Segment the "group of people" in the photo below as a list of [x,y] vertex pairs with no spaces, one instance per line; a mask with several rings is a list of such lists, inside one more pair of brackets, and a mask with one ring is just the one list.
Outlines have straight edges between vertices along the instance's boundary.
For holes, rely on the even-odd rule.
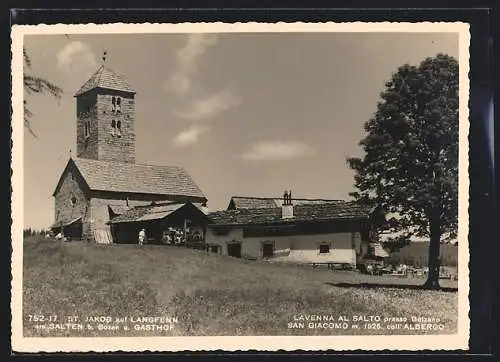
[[367,266],[366,264],[366,273],[371,275],[378,274],[387,273],[395,275],[400,275],[405,276],[414,275],[414,269],[411,267],[405,264],[400,264],[393,268],[391,264],[385,267],[381,266],[383,265],[379,265],[377,266],[372,264],[368,264]]
[[182,230],[170,227],[162,233],[162,242],[165,244],[172,244],[179,245],[183,243],[184,239],[184,234]]
[[[182,244],[185,240],[184,233],[181,229],[170,228],[162,233],[162,242],[165,244],[173,244],[177,245]],[[144,228],[139,231],[138,238],[138,245],[142,245],[147,242],[147,236],[146,231]],[[201,232],[197,231],[194,231],[187,236],[194,241],[198,241],[202,240]]]

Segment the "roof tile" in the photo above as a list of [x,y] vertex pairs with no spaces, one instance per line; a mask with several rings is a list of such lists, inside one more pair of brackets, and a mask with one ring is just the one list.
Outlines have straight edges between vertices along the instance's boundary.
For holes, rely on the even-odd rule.
[[135,92],[125,79],[103,65],[91,76],[91,77],[78,91],[74,96],[77,96],[96,88],[102,88],[123,91],[134,93]]
[[245,208],[233,210],[228,210],[212,212],[207,215],[214,225],[246,225],[253,224],[282,223],[287,223],[322,220],[355,219],[368,219],[369,215],[366,210],[354,202],[338,201],[337,202],[309,204],[305,204],[294,206],[294,214],[293,218],[287,219],[282,219],[282,211],[281,207],[267,208]]
[[[283,200],[280,198],[249,197],[248,197],[234,196],[231,199],[236,209],[259,208],[268,208],[281,207]],[[295,198],[292,201],[294,205],[322,204],[325,203],[334,203],[345,202],[341,200],[321,199]]]
[[184,168],[176,166],[163,166],[128,163],[78,158],[72,159],[91,190],[134,193],[182,196],[193,197],[205,200],[207,199]]
[[[167,204],[139,206],[132,208],[124,213],[115,217],[109,222],[110,224],[123,223],[146,221],[158,220],[163,219],[168,216],[187,205],[183,203],[167,203]],[[204,213],[200,204],[190,203],[193,205],[201,212]]]
[[120,215],[124,213],[130,209],[130,207],[125,205],[111,205],[111,204],[107,206],[111,209],[112,213],[116,215]]

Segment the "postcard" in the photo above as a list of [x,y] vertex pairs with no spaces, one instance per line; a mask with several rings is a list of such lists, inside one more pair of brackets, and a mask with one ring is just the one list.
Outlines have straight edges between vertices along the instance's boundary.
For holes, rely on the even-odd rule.
[[199,351],[453,350],[467,349],[469,336],[468,160],[469,26],[465,23],[232,23],[26,25],[12,27],[12,350],[19,352]]

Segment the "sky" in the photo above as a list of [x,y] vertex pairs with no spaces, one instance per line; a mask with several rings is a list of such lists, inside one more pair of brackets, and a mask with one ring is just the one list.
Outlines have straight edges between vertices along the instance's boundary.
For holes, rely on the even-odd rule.
[[36,139],[25,129],[24,136],[24,228],[48,228],[54,221],[54,202],[52,194],[70,155],[76,156],[76,105],[74,94],[101,65],[103,52],[107,51],[106,66],[125,78],[136,91],[136,163],[184,166],[208,199],[210,210],[226,209],[231,196],[280,197],[284,190],[292,190],[293,197],[337,199],[348,199],[353,187],[353,172],[346,164],[346,157],[363,156],[358,142],[366,135],[362,126],[373,114],[385,83],[400,66],[407,63],[417,65],[426,58],[442,52],[458,58],[458,35],[449,33],[221,33],[217,34],[127,34],[29,35],[24,37],[24,45],[33,65],[25,71],[47,79],[61,87],[64,93],[60,101],[46,95],[24,95],[33,114],[31,123]]

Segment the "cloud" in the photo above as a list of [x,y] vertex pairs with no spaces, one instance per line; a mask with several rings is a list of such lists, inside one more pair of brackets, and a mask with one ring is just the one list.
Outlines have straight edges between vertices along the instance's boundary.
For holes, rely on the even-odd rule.
[[168,87],[173,91],[178,94],[184,94],[188,92],[191,87],[191,81],[185,74],[181,73],[177,72],[179,73],[174,73],[168,82]]
[[199,59],[208,48],[215,45],[218,41],[215,34],[205,35],[207,34],[192,34],[188,36],[185,45],[176,52],[176,70],[168,80],[165,85],[167,89],[172,91],[180,95],[187,93],[191,88],[192,80],[192,76],[197,72]]
[[69,73],[78,72],[87,72],[96,67],[97,63],[94,54],[88,45],[80,41],[71,41],[57,53],[57,65],[59,69]]
[[176,135],[173,141],[174,146],[178,147],[182,147],[191,145],[196,144],[199,140],[201,135],[209,131],[211,129],[207,126],[193,125],[192,126]]
[[312,155],[314,150],[308,145],[304,143],[295,141],[288,141],[284,142],[280,141],[262,141],[253,145],[251,149],[245,152],[241,156],[242,158],[247,160],[262,161],[273,161],[293,159]]
[[199,100],[195,101],[188,110],[180,112],[175,112],[174,116],[194,121],[211,118],[221,113],[241,104],[241,99],[230,90],[227,89],[211,95]]

